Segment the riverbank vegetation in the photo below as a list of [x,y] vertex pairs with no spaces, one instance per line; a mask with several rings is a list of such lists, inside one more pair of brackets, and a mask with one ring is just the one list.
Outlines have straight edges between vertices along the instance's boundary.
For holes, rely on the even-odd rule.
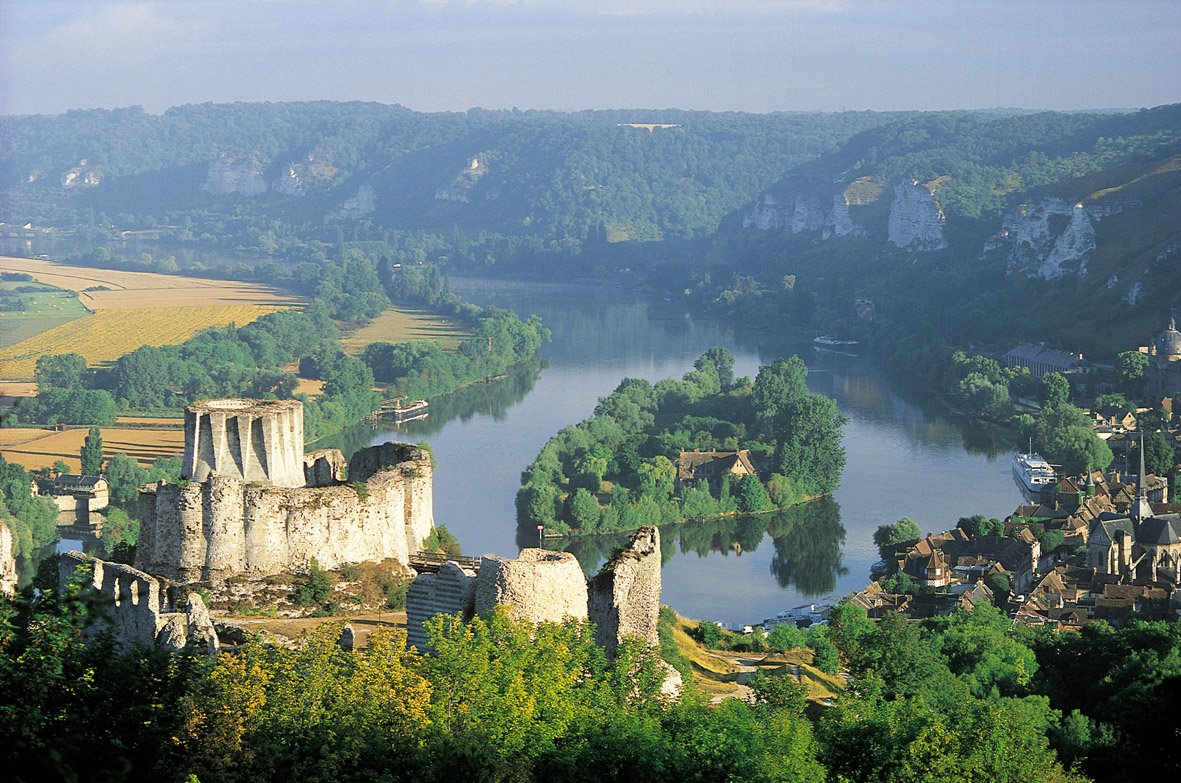
[[[383,395],[373,390],[379,382],[386,398],[447,395],[466,385],[503,375],[511,366],[536,360],[539,347],[549,335],[536,318],[523,322],[507,310],[475,307],[452,294],[436,267],[403,269],[362,247],[343,248],[338,262],[302,265],[284,275],[272,274],[308,296],[311,302],[304,309],[273,312],[249,323],[208,329],[175,344],[145,345],[115,358],[107,366],[95,366],[77,352],[42,353],[35,362],[38,396],[22,402],[16,413],[19,421],[42,424],[110,424],[121,411],[173,416],[192,400],[212,397],[301,398],[305,406],[305,437],[310,441],[341,430],[376,411]],[[363,347],[358,358],[343,351],[338,324],[360,322],[379,315],[392,300],[446,314],[464,325],[464,337],[453,351],[444,351],[436,341],[376,342]],[[323,393],[313,399],[295,393],[300,377],[323,381]],[[121,271],[124,282],[135,276]]]
[[[761,368],[755,380],[733,378],[733,358],[721,347],[707,351],[681,379],[667,378],[655,384],[635,378],[624,379],[613,393],[600,401],[591,418],[565,429],[547,443],[524,474],[517,498],[518,523],[526,531],[541,525],[551,532],[573,535],[635,529],[646,524],[665,524],[729,514],[767,512],[835,491],[845,459],[841,441],[843,419],[832,400],[809,392],[805,382],[807,370],[800,358],[781,359]],[[695,457],[688,452],[709,452]]]

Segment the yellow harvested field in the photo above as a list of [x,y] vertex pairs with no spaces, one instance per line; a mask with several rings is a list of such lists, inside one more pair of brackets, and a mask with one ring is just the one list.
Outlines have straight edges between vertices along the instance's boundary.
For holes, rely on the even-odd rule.
[[[276,306],[300,304],[302,300],[286,292],[258,284],[141,272],[98,269],[56,264],[43,260],[7,257],[0,257],[0,271],[26,272],[40,282],[77,293],[81,302],[90,310],[160,307],[193,306],[269,305]],[[85,291],[98,285],[110,290]]]
[[0,397],[28,397],[35,396],[37,392],[37,386],[35,382],[13,381],[0,381]]
[[375,342],[388,342],[392,343],[416,340],[437,341],[444,350],[454,350],[467,334],[461,327],[441,316],[426,311],[392,307],[387,309],[363,327],[345,336],[341,341],[345,352],[358,355],[368,344]]
[[[6,460],[30,469],[50,466],[57,460],[62,460],[73,470],[80,470],[80,450],[89,428],[81,427],[60,432],[56,432],[42,428],[14,428],[0,429],[0,452]],[[105,455],[109,456],[119,452],[136,459],[141,465],[147,466],[158,457],[183,456],[184,434],[182,429],[135,429],[101,428]]]
[[60,353],[79,353],[92,366],[110,362],[145,345],[158,346],[183,342],[204,328],[231,324],[244,325],[281,307],[253,304],[226,304],[207,306],[163,306],[128,309],[102,309],[92,315],[77,319],[0,350],[0,379],[27,379],[33,377],[36,360],[42,355]]
[[310,399],[314,399],[322,395],[324,390],[325,382],[321,380],[299,378],[294,393],[307,395]]

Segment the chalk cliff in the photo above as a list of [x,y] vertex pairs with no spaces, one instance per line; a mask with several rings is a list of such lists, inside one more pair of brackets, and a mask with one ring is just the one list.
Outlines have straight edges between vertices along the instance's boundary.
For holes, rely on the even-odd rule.
[[258,165],[249,160],[239,160],[227,155],[223,155],[216,160],[210,163],[203,189],[214,195],[230,195],[235,193],[250,197],[259,195],[268,191],[268,186]]
[[77,166],[72,167],[62,174],[60,180],[61,186],[65,189],[84,187],[88,188],[100,185],[102,181],[102,175],[98,169],[90,166],[88,160],[82,158]]
[[934,251],[948,247],[943,234],[944,214],[930,189],[916,181],[906,183],[896,183],[893,189],[894,194],[888,221],[888,242],[899,248],[916,252]]
[[356,219],[373,213],[376,208],[376,192],[372,185],[366,184],[360,186],[355,194],[343,202],[326,216],[327,220]]
[[1086,276],[1089,256],[1096,248],[1096,234],[1091,215],[1082,204],[1069,204],[1060,198],[1046,197],[1035,203],[1017,207],[1006,214],[1000,231],[985,246],[985,252],[1008,247],[1008,273],[1051,280],[1070,274]]
[[849,204],[843,193],[836,193],[829,197],[817,192],[796,194],[786,199],[771,193],[764,193],[743,215],[743,227],[764,230],[776,230],[789,229],[792,234],[820,232],[824,240],[835,236],[864,235],[865,229],[853,222],[849,209]]

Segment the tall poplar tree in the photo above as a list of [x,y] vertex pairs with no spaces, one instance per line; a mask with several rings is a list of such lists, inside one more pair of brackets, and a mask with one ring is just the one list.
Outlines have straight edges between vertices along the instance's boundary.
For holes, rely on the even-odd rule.
[[81,475],[97,476],[101,474],[104,458],[101,434],[98,427],[92,425],[80,451],[81,465]]

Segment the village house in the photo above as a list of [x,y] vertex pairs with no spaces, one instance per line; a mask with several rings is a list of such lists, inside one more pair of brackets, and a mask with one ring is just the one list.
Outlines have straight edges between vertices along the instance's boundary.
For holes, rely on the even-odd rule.
[[878,619],[891,611],[906,612],[910,604],[910,596],[903,594],[888,593],[876,579],[870,583],[867,587],[851,596],[852,603],[864,609],[869,618]]
[[1137,429],[1138,421],[1136,413],[1112,406],[1088,412],[1092,427],[1100,438],[1105,439],[1109,438],[1114,434],[1125,434]]
[[721,485],[723,477],[729,476],[733,481],[747,475],[758,476],[754,467],[748,450],[736,451],[680,451],[677,462],[677,479],[680,486],[690,486],[704,480],[715,490]]
[[109,506],[109,489],[107,481],[103,477],[72,474],[60,474],[47,487],[47,494],[61,512],[90,512],[101,511]]
[[897,568],[921,586],[944,587],[956,584],[974,584],[992,573],[1003,571],[1009,576],[1014,594],[1023,592],[1031,586],[1040,556],[1040,543],[1027,529],[1016,537],[994,536],[970,537],[959,528],[936,535],[929,535],[909,547],[896,562]]

